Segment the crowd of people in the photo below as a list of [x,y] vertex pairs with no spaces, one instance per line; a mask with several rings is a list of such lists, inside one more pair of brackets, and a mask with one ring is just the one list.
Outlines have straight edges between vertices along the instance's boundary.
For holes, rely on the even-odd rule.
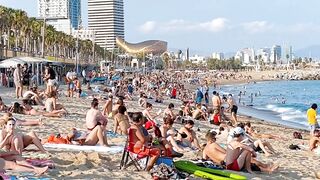
[[[219,94],[219,88],[210,89],[209,87],[212,82],[208,77],[198,77],[196,73],[179,73],[159,72],[145,75],[137,74],[130,76],[122,75],[121,79],[117,80],[107,79],[107,85],[97,91],[100,95],[92,98],[85,119],[86,133],[80,136],[76,128],[64,138],[68,141],[77,142],[78,145],[92,145],[110,146],[106,134],[108,123],[113,122],[112,131],[117,134],[126,135],[132,139],[134,153],[146,153],[150,158],[146,170],[151,170],[158,158],[162,156],[174,158],[183,156],[187,151],[202,152],[202,158],[210,161],[228,170],[253,172],[253,170],[271,173],[278,168],[278,164],[266,164],[257,159],[257,153],[263,153],[266,157],[278,154],[268,139],[279,140],[284,138],[273,134],[264,134],[256,132],[250,122],[241,122],[237,116],[238,108],[237,102],[232,94]],[[46,83],[45,89],[41,90],[37,87],[28,85],[27,91],[23,93],[24,87],[21,69],[19,64],[13,73],[16,90],[16,99],[22,98],[21,103],[16,102],[11,106],[7,106],[0,97],[0,111],[5,113],[0,119],[4,127],[0,134],[0,148],[6,149],[10,156],[0,155],[0,168],[22,171],[31,171],[42,175],[48,168],[39,168],[29,165],[21,156],[23,149],[32,143],[42,152],[46,151],[36,133],[32,132],[25,134],[16,133],[15,125],[27,126],[42,125],[42,117],[62,117],[68,115],[68,108],[58,103],[58,97],[64,94],[68,97],[73,97],[75,92],[77,98],[82,98],[82,91],[94,91],[86,79],[81,82],[77,74],[71,71],[66,74],[65,81],[67,87],[66,94],[61,90],[56,80],[56,74],[48,64],[43,79]],[[313,105],[308,112],[312,138],[310,142],[310,149],[315,149],[320,141],[320,133],[317,129],[315,113],[317,106]],[[199,124],[206,125],[208,130],[205,136],[206,142],[201,142]],[[199,79],[196,90],[186,87],[190,78]],[[18,119],[13,116],[19,114],[41,117],[37,119]],[[165,104],[167,108],[154,112],[153,107],[157,104]],[[137,108],[126,105],[129,101],[134,103],[141,111],[133,110]],[[82,88],[85,83],[87,88]],[[233,74],[231,78],[237,78]],[[38,106],[37,110],[32,106]]]

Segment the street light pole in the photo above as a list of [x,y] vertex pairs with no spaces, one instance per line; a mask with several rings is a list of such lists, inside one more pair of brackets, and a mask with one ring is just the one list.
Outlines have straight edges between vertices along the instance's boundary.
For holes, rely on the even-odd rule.
[[45,34],[46,22],[46,18],[47,12],[49,9],[47,7],[47,3],[51,0],[45,0],[44,3],[45,3],[44,7],[45,5],[44,15],[42,34],[42,50],[41,55],[43,59],[45,56],[44,52],[45,46]]

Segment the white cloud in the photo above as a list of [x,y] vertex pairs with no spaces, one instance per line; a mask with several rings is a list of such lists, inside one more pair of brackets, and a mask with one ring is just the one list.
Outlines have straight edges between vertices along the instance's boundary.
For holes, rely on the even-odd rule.
[[208,22],[200,23],[200,27],[201,27],[206,30],[214,32],[218,32],[223,30],[227,27],[226,26],[227,19],[223,18],[215,18],[217,19],[213,19],[213,20]]
[[146,22],[139,27],[139,30],[144,33],[149,33],[155,30],[156,26],[156,22],[154,21],[148,21]]
[[246,32],[253,33],[259,33],[268,31],[272,29],[273,29],[274,25],[269,23],[266,21],[253,21],[251,22],[247,22],[242,24],[243,27]]
[[225,18],[215,18],[210,21],[204,22],[192,22],[181,19],[177,19],[171,20],[167,22],[162,22],[148,21],[144,23],[144,24],[139,27],[140,31],[144,33],[149,33],[154,30],[158,32],[171,32],[192,31],[201,31],[218,32],[223,31],[227,26],[227,21],[229,21]]

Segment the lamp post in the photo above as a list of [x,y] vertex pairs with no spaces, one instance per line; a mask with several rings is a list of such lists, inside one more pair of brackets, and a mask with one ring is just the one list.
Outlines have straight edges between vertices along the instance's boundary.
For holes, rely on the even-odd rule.
[[45,33],[46,21],[46,17],[48,10],[49,12],[49,7],[48,9],[47,4],[48,4],[50,0],[45,0],[44,3],[45,3],[44,7],[45,5],[44,17],[43,21],[42,38],[42,50],[41,55],[43,59],[45,56],[44,52],[45,46]]

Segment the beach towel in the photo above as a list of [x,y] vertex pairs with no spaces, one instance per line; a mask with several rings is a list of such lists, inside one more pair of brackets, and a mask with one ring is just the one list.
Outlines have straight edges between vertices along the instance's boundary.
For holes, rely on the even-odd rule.
[[106,153],[111,154],[115,154],[123,151],[124,146],[112,146],[106,147],[97,145],[95,146],[81,145],[63,144],[51,144],[47,143],[43,145],[46,149],[58,149],[68,151],[78,151],[93,152]]
[[6,180],[50,180],[50,178],[45,178],[37,177],[32,173],[19,173],[19,175],[15,176],[11,176],[5,175],[7,179],[3,178]]
[[41,159],[26,159],[27,162],[34,166],[39,167],[43,167],[47,166],[52,169],[55,167],[54,164],[55,163],[51,160]]

